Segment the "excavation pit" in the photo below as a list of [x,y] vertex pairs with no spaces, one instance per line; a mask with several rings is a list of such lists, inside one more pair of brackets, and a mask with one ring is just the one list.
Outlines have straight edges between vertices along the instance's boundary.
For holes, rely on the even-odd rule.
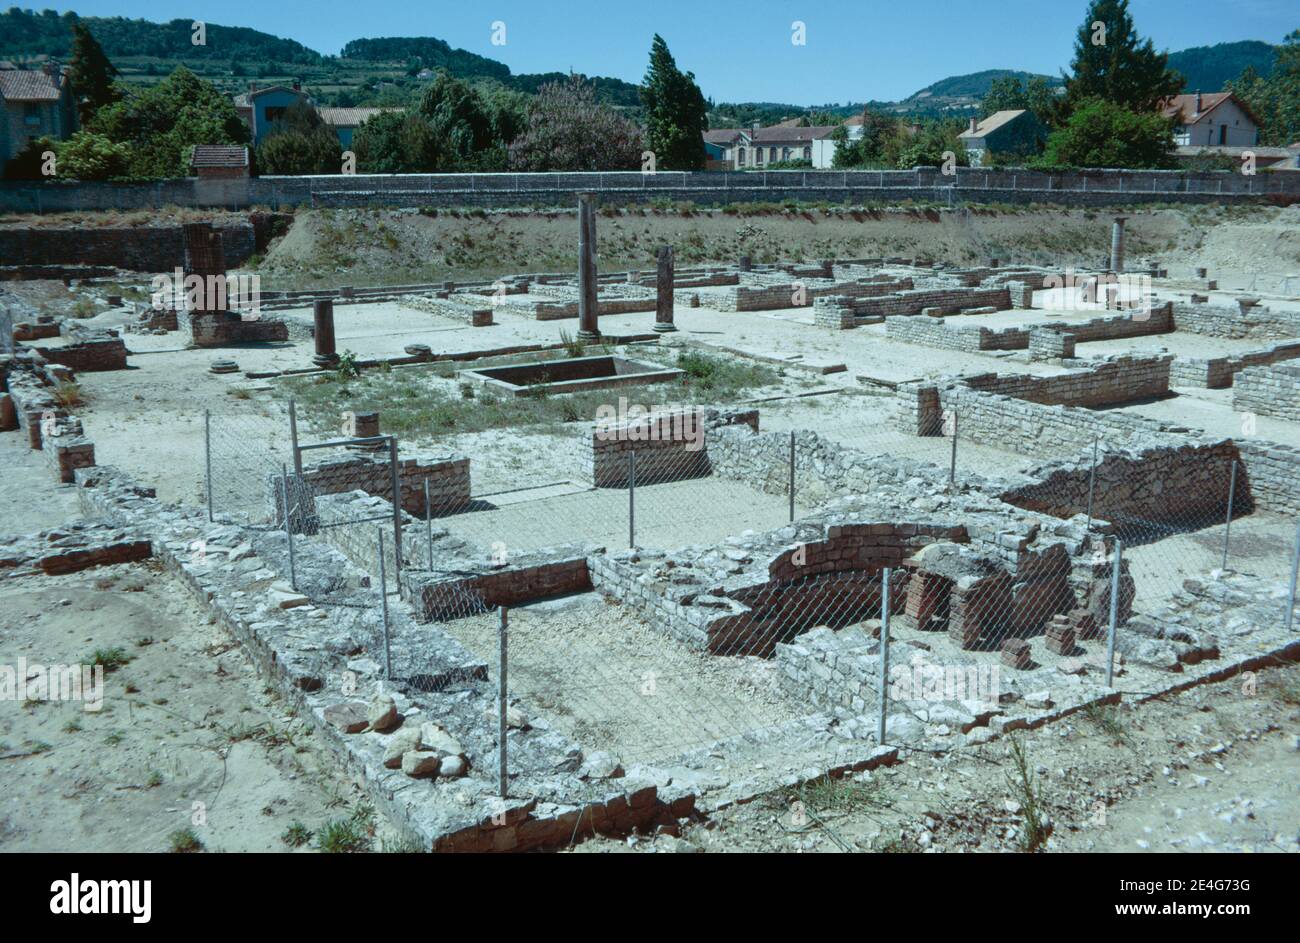
[[566,393],[633,385],[667,382],[683,376],[683,370],[606,355],[463,371],[459,374],[460,378],[514,396],[536,395],[542,393]]

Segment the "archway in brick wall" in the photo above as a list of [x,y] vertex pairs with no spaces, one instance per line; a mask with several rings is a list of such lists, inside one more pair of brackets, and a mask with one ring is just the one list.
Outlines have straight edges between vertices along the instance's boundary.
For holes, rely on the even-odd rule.
[[883,569],[890,568],[890,613],[908,627],[943,633],[962,650],[992,650],[1007,639],[1042,633],[1055,617],[1079,612],[1088,602],[1078,598],[1070,579],[1072,561],[1060,543],[1023,558],[1014,572],[973,546],[965,527],[906,523],[872,523],[831,527],[827,540],[793,546],[770,564],[767,580],[727,594],[746,611],[719,617],[708,626],[709,650],[718,654],[770,657],[777,646],[817,627],[837,629],[881,618]]

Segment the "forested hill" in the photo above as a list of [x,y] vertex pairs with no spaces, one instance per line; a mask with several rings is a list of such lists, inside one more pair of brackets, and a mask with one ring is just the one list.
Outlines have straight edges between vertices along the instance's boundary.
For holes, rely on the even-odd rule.
[[79,20],[88,27],[109,57],[150,56],[166,59],[236,59],[311,64],[319,63],[324,57],[300,43],[248,28],[205,23],[205,45],[194,45],[192,28],[195,19],[177,19],[164,23],[118,17],[80,17],[74,13],[59,14],[49,10],[39,12],[11,8],[0,15],[0,57],[19,58],[43,55],[66,59],[71,51],[71,25]]

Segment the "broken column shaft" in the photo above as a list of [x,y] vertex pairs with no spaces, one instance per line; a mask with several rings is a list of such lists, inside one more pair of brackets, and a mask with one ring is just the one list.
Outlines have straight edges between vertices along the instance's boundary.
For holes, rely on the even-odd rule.
[[335,330],[333,312],[333,303],[331,299],[318,299],[313,302],[315,354],[312,361],[318,366],[327,367],[335,365],[339,359],[336,349]]
[[654,331],[662,333],[677,331],[674,322],[674,255],[672,246],[660,246],[657,252],[656,305],[656,315]]
[[599,340],[596,247],[596,227],[594,205],[594,194],[583,193],[579,195],[579,323],[578,338],[585,341]]
[[1126,217],[1118,216],[1114,218],[1112,233],[1110,268],[1112,272],[1118,273],[1123,272],[1125,247],[1124,242]]

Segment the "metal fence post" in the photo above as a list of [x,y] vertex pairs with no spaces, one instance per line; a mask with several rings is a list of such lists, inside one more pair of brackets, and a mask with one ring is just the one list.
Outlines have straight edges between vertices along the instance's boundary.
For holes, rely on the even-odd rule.
[[434,567],[432,537],[432,518],[428,478],[426,477],[423,483],[425,509],[426,529],[426,537],[428,548],[428,568],[431,572]]
[[635,452],[631,451],[629,455],[628,476],[629,510],[628,516],[629,536],[629,549],[635,548],[635,493],[636,469]]
[[1230,530],[1234,507],[1235,489],[1238,461],[1233,459],[1231,469],[1230,483],[1225,522],[1225,530],[1221,570],[1227,570],[1228,566]]
[[792,523],[795,519],[795,494],[796,472],[796,434],[795,430],[791,430],[790,436],[789,481],[789,519]]
[[500,614],[498,644],[498,732],[499,750],[498,754],[499,776],[499,797],[505,799],[508,795],[507,713],[508,619],[508,609],[504,606],[500,606]]
[[297,591],[296,578],[296,564],[293,534],[292,515],[290,510],[287,469],[282,462],[281,493],[285,530],[288,548],[288,556],[291,588]]
[[382,636],[385,670],[385,678],[392,679],[389,628],[389,612],[387,600],[386,581],[385,552],[383,528],[378,528],[378,558],[380,582],[379,588],[381,599],[382,623]]
[[402,597],[401,579],[402,559],[401,543],[402,535],[402,513],[401,488],[398,470],[397,436],[389,436],[389,449],[392,493],[392,501],[394,512],[394,524],[395,582],[399,598]]
[[955,407],[952,411],[952,433],[950,467],[950,474],[949,491],[955,490],[955,474],[957,459],[958,425],[958,413]]
[[1120,580],[1122,553],[1122,541],[1116,538],[1114,544],[1114,556],[1112,570],[1109,615],[1109,625],[1107,645],[1107,664],[1106,687],[1113,687],[1114,656],[1117,630]]
[[204,441],[205,463],[205,477],[208,522],[214,522],[213,509],[213,493],[211,447],[210,424],[210,410],[204,409]]
[[1092,460],[1090,472],[1087,505],[1087,522],[1085,535],[1090,534],[1093,514],[1095,487],[1095,479],[1097,464],[1099,437],[1095,435],[1092,456]]
[[1290,576],[1287,612],[1285,616],[1285,632],[1288,637],[1292,633],[1296,600],[1297,582],[1297,575],[1300,570],[1300,524],[1298,524]]
[[291,444],[296,475],[300,480],[302,476],[302,463],[297,426],[296,403],[291,397],[288,404]]
[[885,746],[888,701],[889,647],[890,615],[890,568],[884,568],[882,572],[881,597],[880,665],[879,696],[878,745]]

